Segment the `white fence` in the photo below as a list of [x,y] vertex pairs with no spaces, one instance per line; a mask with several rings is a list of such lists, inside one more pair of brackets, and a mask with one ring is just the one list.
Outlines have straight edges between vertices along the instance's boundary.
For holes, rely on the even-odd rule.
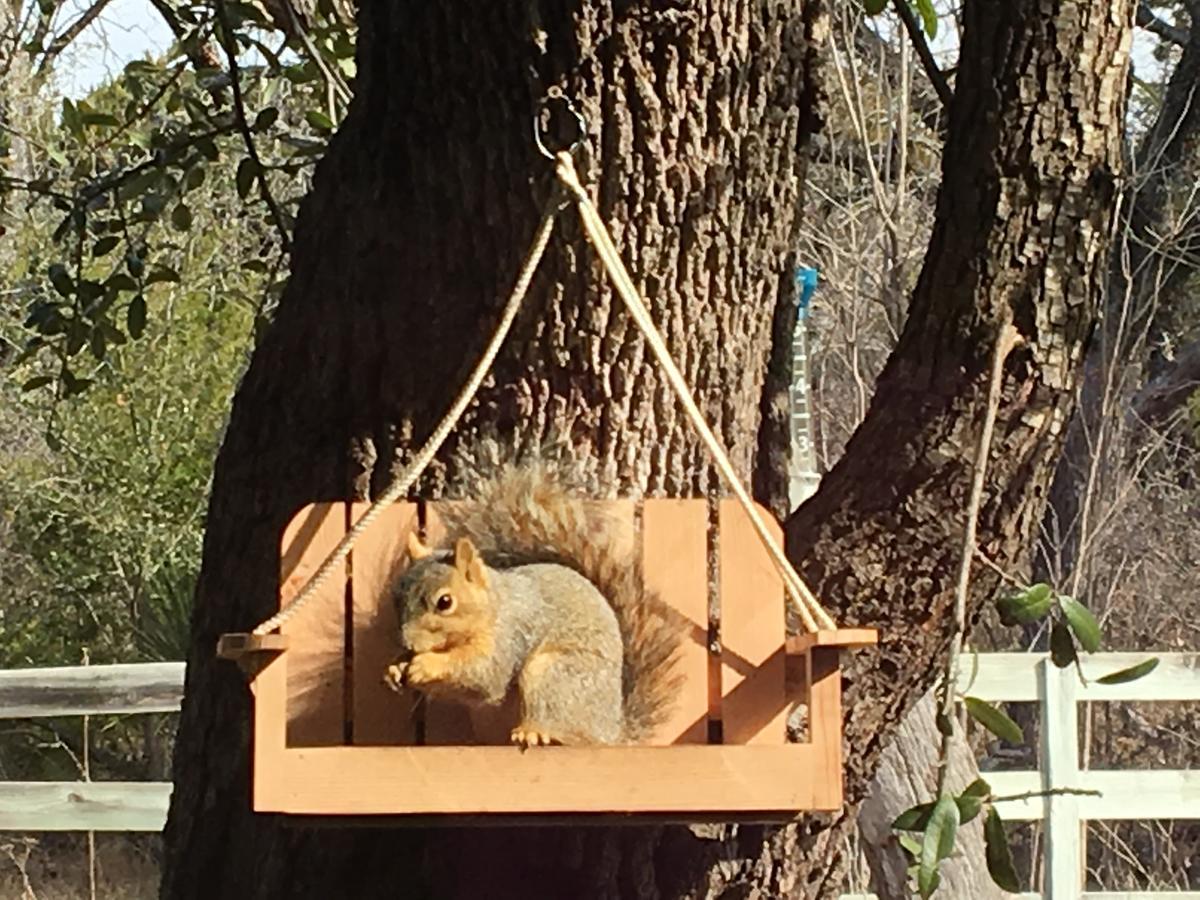
[[[1080,770],[1076,705],[1081,702],[1132,701],[1200,701],[1200,654],[1160,654],[1161,664],[1149,675],[1125,685],[1100,685],[1094,679],[1142,661],[1146,654],[1096,654],[1082,663],[1087,685],[1081,683],[1074,669],[1059,670],[1042,654],[1003,653],[974,656],[975,664],[963,666],[961,691],[991,702],[1020,701],[1040,703],[1042,727],[1040,771],[984,772],[996,795],[1007,796],[1065,788],[1099,791],[1099,796],[1062,794],[1003,803],[1001,814],[1010,821],[1045,820],[1045,896],[1051,900],[1200,900],[1200,892],[1082,892],[1085,851],[1083,821],[1097,820],[1200,819],[1200,770]],[[0,719],[93,714],[124,714],[178,711],[182,691],[183,663],[146,664],[0,671]],[[169,783],[44,782],[0,782],[0,830],[160,831],[164,823],[171,787]]]
[[[0,719],[101,714],[125,714],[179,711],[182,694],[184,663],[154,663],[0,671]],[[0,830],[35,831],[160,831],[164,825],[172,784],[166,783],[79,782],[0,782]]]
[[1200,819],[1200,770],[1080,770],[1077,704],[1083,702],[1144,701],[1200,701],[1200,654],[1161,654],[1157,669],[1137,681],[1115,685],[1097,684],[1096,679],[1141,662],[1150,654],[1107,653],[1091,655],[1081,664],[1086,686],[1074,668],[1057,669],[1044,654],[980,654],[975,671],[963,671],[960,691],[992,702],[1025,701],[1041,704],[1041,771],[987,772],[982,774],[999,797],[1064,788],[1097,791],[1100,796],[1061,794],[1001,804],[998,808],[1004,818],[1011,821],[1044,820],[1045,874],[1044,893],[1051,900],[1159,900],[1170,897],[1180,900],[1200,900],[1200,892],[1083,892],[1082,887],[1086,853],[1084,821],[1098,820]]

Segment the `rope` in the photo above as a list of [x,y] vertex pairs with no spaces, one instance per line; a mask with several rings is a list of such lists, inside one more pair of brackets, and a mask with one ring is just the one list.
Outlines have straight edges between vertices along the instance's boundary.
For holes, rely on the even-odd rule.
[[788,561],[780,548],[771,536],[721,444],[706,422],[642,299],[623,264],[602,220],[581,184],[569,153],[559,153],[556,169],[559,179],[575,199],[583,225],[616,288],[647,341],[689,417],[713,456],[722,475],[736,496],[785,583],[788,596],[808,631],[818,631],[818,620],[821,628],[835,629],[836,625]]
[[432,460],[478,391],[510,329],[549,241],[560,206],[561,196],[559,190],[552,190],[535,236],[495,331],[468,381],[441,422],[410,464],[346,534],[291,603],[253,629],[255,636],[268,634],[283,625],[300,611],[348,554],[358,538],[385,510],[408,490]]
[[[717,467],[745,511],[755,531],[783,579],[789,599],[808,631],[837,628],[835,623],[796,572],[773,539],[715,434],[709,427],[620,258],[604,224],[580,182],[569,153],[558,154],[556,170],[560,182],[574,198],[585,229],[618,292],[644,336],[692,422],[715,459]],[[407,491],[428,466],[477,393],[509,331],[548,244],[559,209],[559,191],[552,191],[541,221],[495,331],[470,378],[438,426],[410,464],[345,535],[289,605],[255,627],[252,633],[258,637],[276,630],[300,612],[339,564],[343,562],[360,535],[389,507]]]

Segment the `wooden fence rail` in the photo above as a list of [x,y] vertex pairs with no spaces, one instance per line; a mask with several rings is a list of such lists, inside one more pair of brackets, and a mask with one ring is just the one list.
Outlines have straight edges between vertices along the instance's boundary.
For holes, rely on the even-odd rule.
[[[182,698],[184,663],[163,663],[101,665],[74,667],[0,670],[0,719],[178,712]],[[79,782],[0,782],[0,830],[23,831],[160,831],[164,825],[171,789],[169,782]]]
[[[1058,795],[1001,803],[1002,816],[1013,821],[1045,820],[1045,897],[1054,900],[1200,900],[1200,892],[1087,892],[1083,890],[1086,820],[1200,819],[1200,770],[1080,770],[1077,707],[1080,702],[1200,700],[1200,654],[1161,654],[1159,667],[1148,676],[1124,685],[1099,685],[1094,679],[1142,661],[1144,654],[1109,653],[1093,655],[1083,663],[1084,685],[1073,669],[1057,670],[1043,654],[997,653],[971,657],[961,674],[960,691],[993,702],[1038,702],[1041,709],[1041,754],[1039,770],[983,772],[996,794],[1006,796],[1064,787],[1099,791],[1101,796]],[[99,714],[130,714],[179,711],[185,667],[180,662],[0,671],[0,719]],[[171,790],[170,783],[54,782],[0,782],[0,830],[37,831],[78,830],[109,831],[160,831],[164,823]]]
[[161,663],[101,665],[60,668],[36,668],[0,671],[0,719],[99,714],[129,714],[179,711],[182,696],[184,663]]

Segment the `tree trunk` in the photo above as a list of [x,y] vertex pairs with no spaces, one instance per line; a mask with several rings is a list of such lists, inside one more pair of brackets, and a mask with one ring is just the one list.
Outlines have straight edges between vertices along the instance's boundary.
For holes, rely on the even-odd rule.
[[[1194,390],[1200,366],[1200,342],[1182,310],[1195,305],[1187,291],[1200,243],[1200,227],[1190,209],[1200,165],[1200,35],[1200,1],[1186,3],[1193,26],[1181,36],[1183,44],[1155,120],[1145,134],[1128,175],[1131,183],[1123,197],[1121,239],[1111,255],[1105,313],[1099,336],[1089,349],[1079,407],[1068,429],[1065,448],[1057,468],[1042,531],[1048,538],[1035,564],[1035,577],[1073,592],[1096,576],[1079,552],[1095,518],[1101,515],[1096,499],[1123,489],[1110,486],[1112,466],[1118,466],[1129,449],[1122,439],[1126,417],[1162,427],[1185,404]],[[1031,638],[1039,631],[1034,625],[1025,630]]]
[[[950,114],[935,226],[901,339],[879,379],[869,413],[817,494],[788,521],[789,554],[820,595],[836,603],[841,622],[877,625],[883,635],[879,653],[856,655],[846,678],[847,811],[831,827],[809,822],[807,879],[813,893],[832,894],[840,877],[841,838],[882,750],[905,713],[935,680],[947,646],[965,510],[993,348],[1000,325],[1011,320],[1025,341],[1007,359],[977,542],[977,549],[1006,568],[1021,563],[1040,519],[1098,305],[1113,214],[1132,15],[1131,4],[967,1],[956,91]],[[991,568],[976,567],[969,601],[973,616],[998,585]]]
[[[910,859],[896,839],[890,825],[899,814],[917,804],[928,802],[934,798],[936,780],[935,775],[940,749],[935,719],[936,703],[934,692],[929,692],[905,716],[898,728],[893,741],[884,751],[857,818],[862,848],[871,872],[871,885],[878,900],[912,900],[912,881],[908,874]],[[977,900],[1001,900],[1008,895],[993,883],[987,870],[981,817],[958,831],[955,855],[942,864],[939,896]],[[947,784],[950,791],[960,791],[980,776],[973,751],[964,741],[952,746]]]
[[[586,114],[592,157],[582,170],[599,194],[601,211],[714,428],[761,493],[786,484],[779,441],[792,263],[806,140],[813,128],[815,3],[721,0],[669,6],[603,2],[482,4],[458,2],[363,4],[356,99],[300,214],[290,287],[240,389],[214,479],[175,767],[163,897],[657,897],[810,896],[836,885],[838,834],[815,817],[801,828],[299,829],[248,812],[248,693],[234,667],[212,659],[218,634],[248,628],[269,613],[276,593],[278,534],[302,504],[375,493],[439,419],[482,347],[538,215],[547,165],[529,144],[529,116],[547,86],[561,84]],[[981,533],[985,550],[1003,559],[1023,546],[1056,450],[1054,431],[1068,411],[1075,365],[1094,312],[1095,264],[1109,221],[1130,9],[1093,11],[1081,0],[1044,12],[1039,1],[972,2],[937,229],[906,334],[880,385],[880,401],[820,493],[788,524],[791,547],[804,572],[848,621],[883,625],[886,646],[856,669],[848,704],[849,791],[859,798],[889,727],[927,687],[940,654],[979,398],[995,324],[1011,311],[1028,344],[1009,360],[995,474]],[[478,438],[517,431],[529,442],[558,433],[599,462],[606,483],[623,493],[701,494],[715,485],[711,466],[600,274],[571,219],[552,243],[512,339],[454,440],[468,466]],[[421,487],[431,497],[457,481],[451,447]]]

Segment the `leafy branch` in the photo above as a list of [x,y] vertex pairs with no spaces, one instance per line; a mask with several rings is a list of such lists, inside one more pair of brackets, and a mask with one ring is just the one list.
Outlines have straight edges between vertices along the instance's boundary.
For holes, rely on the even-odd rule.
[[[956,798],[947,789],[950,756],[957,736],[954,720],[955,688],[967,625],[966,614],[971,568],[977,544],[977,528],[986,480],[987,466],[1003,382],[1004,363],[1022,338],[1010,321],[1000,326],[994,343],[985,411],[974,462],[955,595],[953,633],[942,681],[939,713],[937,719],[941,742],[937,771],[936,799],[923,826],[916,873],[917,888],[922,898],[930,898],[940,883],[940,863],[953,853],[958,826],[978,815],[990,790],[984,782],[978,781]],[[989,872],[996,883],[1005,890],[1017,891],[1017,879],[1006,840],[1002,849],[994,844],[1005,834],[995,807],[989,807],[985,833]],[[991,708],[975,707],[975,715],[983,714],[1009,733],[1015,724],[989,715]]]
[[288,226],[278,204],[271,192],[267,179],[267,171],[258,153],[247,118],[242,89],[235,36],[231,26],[225,0],[218,0],[216,6],[220,29],[219,40],[226,54],[230,74],[233,97],[235,122],[244,142],[248,156],[253,165],[253,174],[257,181],[261,198],[268,208],[278,233],[284,254],[290,252],[291,241]]
[[[30,213],[43,206],[51,211],[49,250],[59,258],[29,257],[30,274],[13,293],[25,306],[23,319],[12,324],[26,335],[8,370],[28,390],[50,385],[59,399],[81,393],[92,381],[79,375],[77,355],[87,350],[103,365],[109,348],[140,339],[147,330],[147,289],[157,283],[178,281],[187,249],[177,236],[191,230],[199,214],[189,195],[220,171],[233,181],[247,239],[261,242],[239,267],[262,298],[248,299],[257,332],[268,321],[284,280],[278,276],[291,245],[290,230],[308,171],[322,155],[349,97],[356,37],[351,21],[315,11],[284,27],[260,7],[231,0],[210,6],[189,7],[151,0],[168,21],[176,41],[161,59],[137,59],[83,100],[60,100],[61,113],[29,125],[6,114],[0,121],[0,132],[11,133],[30,149],[28,171],[0,173],[0,191],[26,194]],[[46,53],[63,0],[40,0],[25,7],[26,20],[14,39],[32,59]],[[239,65],[239,48],[257,47],[267,62],[264,66]],[[105,0],[87,0],[86,14],[98,16]],[[202,195],[224,197],[216,182]],[[280,60],[284,48],[295,52],[293,60]],[[165,250],[173,259],[150,262]],[[288,175],[288,182],[274,180],[275,171]],[[234,139],[245,150],[230,154]],[[6,333],[5,346],[19,346]]]

